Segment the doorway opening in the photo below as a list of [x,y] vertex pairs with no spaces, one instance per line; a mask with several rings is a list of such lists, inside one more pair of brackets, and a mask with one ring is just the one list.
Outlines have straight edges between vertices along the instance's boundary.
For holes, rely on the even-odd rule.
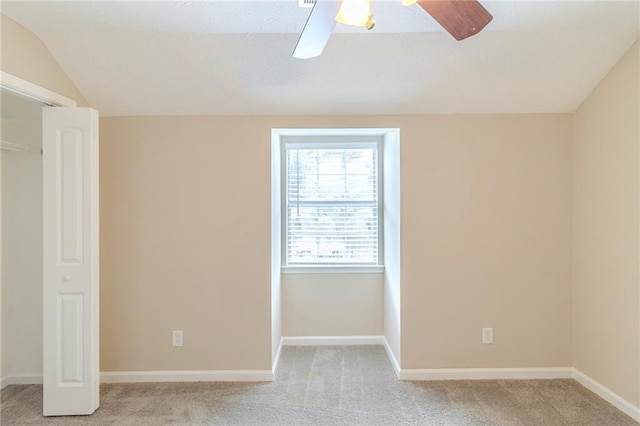
[[43,195],[42,188],[42,108],[49,105],[2,88],[1,94],[1,132],[2,148],[0,152],[1,212],[1,275],[2,327],[1,334],[2,342],[1,367],[2,387],[12,384],[42,383],[43,346],[42,297],[43,292],[42,223],[43,219],[42,210]]

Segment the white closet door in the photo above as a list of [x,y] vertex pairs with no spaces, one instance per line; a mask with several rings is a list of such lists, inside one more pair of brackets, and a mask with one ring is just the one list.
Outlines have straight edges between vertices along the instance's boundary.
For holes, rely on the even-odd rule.
[[98,165],[98,112],[89,108],[64,108],[43,108],[43,256],[44,288],[43,296],[44,334],[44,377],[43,414],[47,416],[66,415],[85,415],[93,413],[99,405],[99,314]]

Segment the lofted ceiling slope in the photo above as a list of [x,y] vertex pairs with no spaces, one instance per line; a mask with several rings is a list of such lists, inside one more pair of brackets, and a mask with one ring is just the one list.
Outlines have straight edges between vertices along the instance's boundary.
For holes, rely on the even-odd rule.
[[322,56],[307,61],[290,57],[310,9],[299,9],[296,0],[268,1],[179,1],[100,1],[42,2],[1,1],[2,13],[37,34],[91,105],[104,116],[157,115],[330,115],[573,112],[639,36],[640,23],[639,1],[481,1],[495,18],[480,34],[458,43],[418,6],[402,7],[398,0],[373,0],[373,9],[377,23],[373,31],[338,25]]

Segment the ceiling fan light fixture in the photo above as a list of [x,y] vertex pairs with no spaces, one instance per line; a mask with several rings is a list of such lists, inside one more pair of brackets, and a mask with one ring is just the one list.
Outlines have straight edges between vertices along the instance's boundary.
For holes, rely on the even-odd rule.
[[370,0],[343,0],[336,16],[336,21],[344,24],[356,26],[372,27],[373,18],[372,17]]
[[371,30],[375,25],[375,21],[372,14],[370,14],[365,24],[365,26],[367,30]]
[[401,0],[401,3],[405,6],[409,6],[414,4],[418,1],[416,0]]

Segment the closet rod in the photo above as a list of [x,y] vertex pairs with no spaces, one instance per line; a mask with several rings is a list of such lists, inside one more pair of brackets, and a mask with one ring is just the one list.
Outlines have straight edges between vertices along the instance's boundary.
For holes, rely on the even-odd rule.
[[0,143],[0,148],[4,150],[12,151],[25,152],[33,153],[42,154],[42,149],[36,147],[24,145],[17,143],[1,140]]

